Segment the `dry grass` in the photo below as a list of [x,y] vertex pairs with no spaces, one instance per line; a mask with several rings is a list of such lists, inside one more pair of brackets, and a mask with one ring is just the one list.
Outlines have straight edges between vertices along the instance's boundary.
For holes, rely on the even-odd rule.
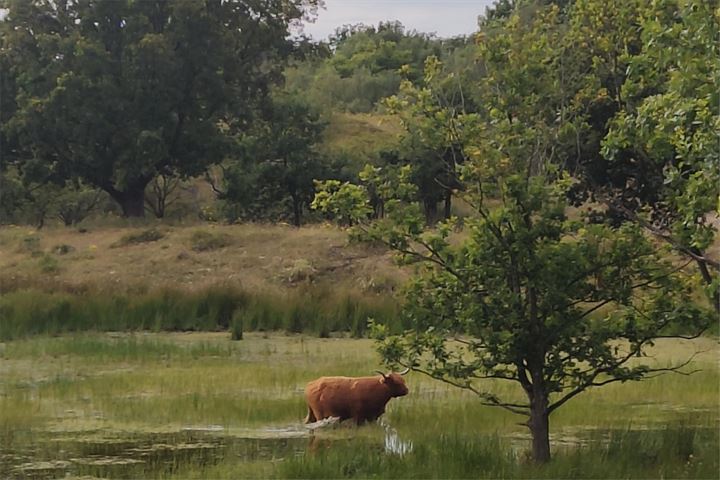
[[398,142],[398,136],[402,129],[397,118],[389,115],[367,114],[335,113],[332,117],[327,128],[324,133],[323,138],[322,150],[329,154],[345,154],[353,158],[364,159],[362,163],[367,163],[367,159],[374,157],[380,150],[393,148]]
[[[298,229],[283,225],[247,225],[228,226],[212,225],[201,227],[163,227],[164,238],[154,242],[127,245],[113,248],[124,237],[144,231],[148,227],[128,228],[95,228],[85,233],[59,227],[36,232],[25,227],[5,227],[0,229],[0,278],[4,291],[19,286],[64,286],[70,289],[79,289],[84,285],[105,286],[120,290],[145,286],[164,286],[197,289],[220,283],[234,284],[250,290],[282,290],[301,281],[361,290],[369,285],[385,285],[390,289],[402,282],[405,274],[395,266],[390,253],[360,245],[349,245],[346,232],[329,226],[319,225]],[[193,240],[199,230],[228,240],[227,245],[217,249],[193,251]],[[51,272],[43,271],[37,259],[44,254],[52,256],[58,268]],[[298,264],[306,265],[313,270],[312,278],[298,280],[294,272]],[[30,236],[38,246],[31,251],[23,247]],[[70,246],[69,252],[61,255],[54,253],[58,245]]]

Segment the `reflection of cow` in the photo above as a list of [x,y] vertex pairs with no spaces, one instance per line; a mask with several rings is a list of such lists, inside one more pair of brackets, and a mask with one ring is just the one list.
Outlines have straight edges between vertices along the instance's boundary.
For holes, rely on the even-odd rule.
[[409,368],[402,372],[385,374],[378,371],[381,376],[363,377],[322,377],[309,383],[305,389],[306,400],[308,405],[308,414],[304,423],[310,423],[330,417],[339,417],[341,421],[352,418],[359,425],[367,421],[374,421],[384,413],[387,402],[394,397],[404,396],[408,393],[408,389],[401,375],[407,374]]

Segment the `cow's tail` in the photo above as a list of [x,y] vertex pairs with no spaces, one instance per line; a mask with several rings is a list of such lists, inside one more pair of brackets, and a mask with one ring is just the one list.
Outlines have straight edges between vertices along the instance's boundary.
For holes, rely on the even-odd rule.
[[317,419],[314,414],[311,408],[309,406],[308,408],[308,413],[304,421],[305,424],[313,423],[317,421]]

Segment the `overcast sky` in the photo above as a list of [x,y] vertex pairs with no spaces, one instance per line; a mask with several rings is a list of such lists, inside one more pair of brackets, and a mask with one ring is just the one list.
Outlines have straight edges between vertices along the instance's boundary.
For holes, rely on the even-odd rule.
[[440,38],[472,33],[477,30],[477,16],[485,13],[485,8],[493,3],[493,0],[325,0],[326,9],[321,9],[315,23],[305,25],[304,32],[317,40],[326,39],[336,28],[345,24],[353,24],[362,23],[376,26],[380,21],[399,20],[409,30],[413,29],[428,33],[435,32]]

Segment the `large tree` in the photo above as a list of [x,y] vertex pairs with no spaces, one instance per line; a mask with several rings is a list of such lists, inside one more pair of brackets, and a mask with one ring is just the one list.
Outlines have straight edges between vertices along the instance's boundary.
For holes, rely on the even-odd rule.
[[279,79],[279,60],[292,49],[287,28],[307,15],[318,3],[314,0],[109,0],[91,1],[11,0],[3,26],[2,63],[10,68],[11,81],[4,82],[14,88],[11,118],[3,116],[4,160],[17,162],[29,179],[60,182],[73,176],[104,190],[119,203],[125,216],[143,216],[145,188],[155,176],[197,175],[209,164],[221,160],[229,151],[234,133],[244,128],[272,82]]

